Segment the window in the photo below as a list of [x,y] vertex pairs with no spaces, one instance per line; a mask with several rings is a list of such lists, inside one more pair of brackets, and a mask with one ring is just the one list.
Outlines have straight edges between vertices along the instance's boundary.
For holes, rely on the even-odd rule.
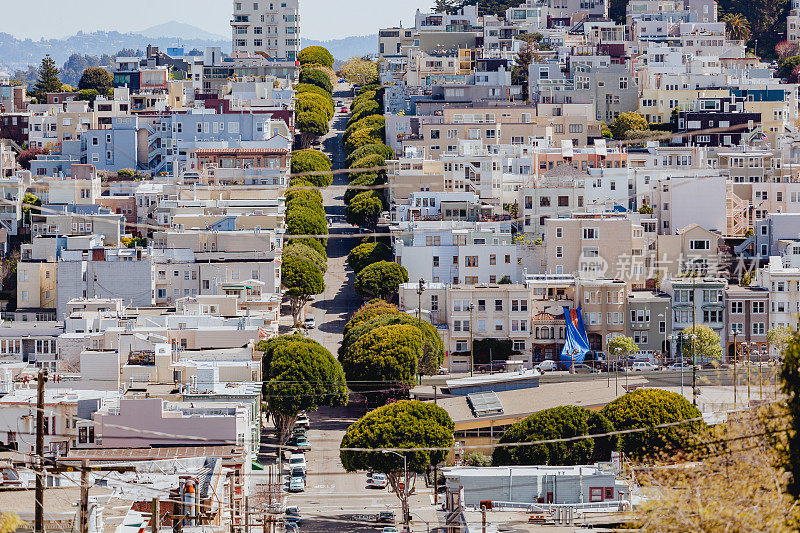
[[703,310],[703,318],[704,322],[711,323],[715,323],[722,322],[722,310]]
[[690,240],[690,250],[710,250],[710,240]]
[[440,263],[439,256],[433,256],[433,267],[439,267],[440,265]]
[[504,311],[503,310],[503,301],[498,299],[496,300],[495,301],[495,311],[500,312]]
[[754,322],[752,325],[752,331],[754,335],[761,335],[765,334],[765,323],[759,322]]
[[435,295],[431,295],[431,302],[430,307],[431,305],[431,311],[438,311],[438,295],[433,294]]
[[486,300],[483,300],[479,299],[478,302],[478,311],[486,311]]
[[478,267],[478,256],[465,256],[465,266],[468,267]]
[[489,264],[492,265],[496,265],[496,254],[490,254],[489,259]]
[[595,240],[599,238],[599,235],[598,228],[583,228],[583,239],[587,239]]
[[504,263],[506,264],[510,264],[511,262],[511,256],[508,254],[506,254],[504,258]]
[[495,331],[503,331],[504,327],[503,326],[503,320],[498,320],[495,320]]
[[734,314],[742,314],[743,312],[743,302],[739,301],[736,301],[731,303],[731,313]]
[[767,311],[766,310],[765,302],[761,301],[756,301],[752,302],[752,313],[755,314],[763,314]]

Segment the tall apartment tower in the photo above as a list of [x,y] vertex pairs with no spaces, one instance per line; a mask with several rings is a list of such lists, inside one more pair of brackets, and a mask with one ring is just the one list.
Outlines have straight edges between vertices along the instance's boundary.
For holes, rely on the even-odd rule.
[[300,50],[300,27],[299,0],[242,0],[233,2],[232,35],[232,53],[252,55],[262,53],[273,60],[295,61]]

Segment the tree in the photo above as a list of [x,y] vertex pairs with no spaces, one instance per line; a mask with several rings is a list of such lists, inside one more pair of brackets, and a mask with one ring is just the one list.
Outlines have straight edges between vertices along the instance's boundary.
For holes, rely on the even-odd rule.
[[359,148],[349,155],[346,160],[347,167],[350,168],[358,161],[363,158],[370,155],[380,155],[385,160],[395,159],[394,151],[388,146],[382,143],[378,143],[376,144],[366,145]]
[[335,111],[332,99],[314,92],[305,92],[299,94],[296,99],[295,108],[297,112],[315,112],[320,114],[326,116],[329,121],[333,118]]
[[38,155],[43,155],[48,154],[48,151],[44,149],[36,147],[32,147],[22,151],[17,156],[17,162],[22,168],[26,170],[30,170],[31,166],[31,161],[37,158]]
[[651,215],[654,213],[653,208],[645,203],[640,207],[638,211],[640,214]]
[[374,115],[379,115],[382,111],[381,106],[376,100],[369,100],[353,107],[351,111],[351,117],[348,122],[348,126],[356,123],[362,119]]
[[[689,326],[683,330],[683,354],[685,358],[691,358],[696,356],[698,360],[692,362],[699,364],[704,359],[720,359],[723,354],[720,337],[715,331],[708,326],[704,325],[693,327]],[[693,341],[691,336],[693,333],[696,337]]]
[[327,258],[322,256],[318,251],[307,245],[301,242],[291,242],[283,248],[283,256],[293,256],[313,264],[324,274],[327,270]]
[[386,245],[379,242],[371,242],[361,244],[353,249],[348,256],[348,263],[353,271],[357,274],[366,267],[372,264],[383,261],[391,261],[393,258],[393,251]]
[[375,191],[365,191],[355,195],[346,207],[346,221],[350,224],[367,228],[374,230],[377,225],[380,215],[384,208],[384,201],[382,193]]
[[395,308],[374,308],[369,319],[357,322],[350,328],[350,322],[345,329],[345,333],[339,349],[339,355],[340,361],[352,357],[351,348],[365,335],[381,327],[401,325],[407,325],[416,328],[421,334],[421,342],[416,353],[417,366],[415,374],[432,375],[436,373],[444,360],[445,354],[444,344],[437,330],[428,322],[399,311]]
[[788,432],[784,450],[786,469],[791,476],[788,486],[788,492],[796,499],[800,498],[800,334],[794,333],[784,351],[784,359],[780,374],[782,391],[786,397],[785,401],[789,419],[789,426],[793,431]]
[[313,340],[297,335],[280,337],[260,342],[256,348],[262,352],[263,395],[277,431],[280,445],[286,443],[300,411],[312,412],[324,406],[336,407],[347,405],[348,391],[342,367],[329,351]]
[[778,66],[778,73],[779,77],[785,79],[789,79],[794,71],[800,64],[800,55],[796,55],[780,60]]
[[320,113],[312,112],[301,112],[297,114],[295,124],[297,129],[302,135],[301,146],[306,147],[310,146],[320,137],[326,135],[329,131],[329,123],[326,117]]
[[609,460],[612,451],[616,449],[618,444],[616,437],[589,437],[585,439],[521,446],[502,446],[507,443],[532,442],[546,440],[569,439],[577,437],[609,433],[614,430],[612,423],[603,415],[579,406],[562,406],[538,412],[509,427],[503,435],[494,450],[491,462],[495,465],[580,465]]
[[22,528],[26,524],[17,515],[9,512],[0,512],[0,533],[13,533]]
[[620,140],[627,138],[628,134],[635,131],[647,131],[649,126],[644,116],[637,112],[632,112],[621,113],[610,126],[610,129],[615,139]]
[[782,357],[784,352],[794,336],[792,329],[788,326],[780,325],[770,329],[768,332],[767,337],[771,353],[773,349]]
[[299,97],[309,93],[319,95],[326,99],[330,101],[332,106],[332,98],[331,94],[321,87],[314,85],[305,83],[299,83],[294,87],[296,95]]
[[351,153],[363,146],[384,142],[384,128],[364,128],[355,131],[350,135],[344,143],[344,146],[346,153]]
[[328,94],[332,94],[333,89],[333,85],[327,73],[317,68],[311,67],[306,67],[301,70],[299,77],[300,83],[305,83],[317,86],[325,90]]
[[732,40],[747,42],[750,38],[751,34],[750,24],[746,18],[740,14],[728,13],[721,19],[725,24],[727,37]]
[[287,233],[291,235],[320,238],[324,238],[328,233],[327,221],[324,216],[306,207],[301,207],[288,210],[286,215],[287,223]]
[[524,40],[515,58],[515,64],[512,70],[512,84],[522,86],[522,97],[526,102],[529,98],[529,67],[535,56],[536,46],[534,40]]
[[[412,493],[416,473],[423,473],[431,466],[444,461],[448,454],[447,450],[453,445],[454,424],[445,410],[430,403],[415,401],[401,401],[372,410],[348,428],[341,442],[340,458],[345,471],[371,470],[386,474],[389,484],[400,500],[405,515],[408,509],[407,494]],[[404,460],[393,453],[380,453],[384,449],[411,449],[415,451],[399,452],[406,460],[407,476],[404,477]],[[405,490],[400,489],[400,480]],[[357,451],[365,449],[374,451]]]
[[476,451],[472,451],[464,455],[463,462],[464,466],[481,467],[487,467],[492,466],[492,458],[481,453]]
[[317,64],[332,68],[334,63],[334,59],[331,53],[325,48],[321,46],[310,46],[301,50],[298,55],[297,58],[301,66],[312,64]]
[[399,291],[399,284],[407,283],[409,279],[407,270],[398,263],[382,261],[366,267],[357,274],[355,284],[355,290],[361,296],[367,298],[379,298],[388,299]]
[[351,181],[343,197],[344,205],[349,205],[352,200],[358,195],[367,190],[373,190],[386,183],[386,178],[383,173],[373,172],[368,172],[370,173],[359,174]]
[[347,138],[355,132],[361,129],[385,129],[385,118],[381,115],[370,115],[350,124],[346,129],[342,138],[346,143]]
[[346,337],[352,328],[375,317],[385,315],[398,315],[402,314],[396,305],[389,303],[382,299],[376,298],[366,303],[352,316],[343,329],[343,335]]
[[294,176],[300,174],[302,178],[312,183],[318,187],[326,187],[332,183],[333,177],[330,172],[332,167],[329,157],[323,153],[317,150],[305,149],[292,152],[291,167],[291,172]]
[[[749,23],[748,39],[754,39],[758,41],[759,47],[758,54],[768,55],[773,53],[775,45],[786,36],[786,15],[790,8],[790,0],[726,0],[720,3],[721,10],[728,14],[739,15]],[[722,20],[725,21],[725,15],[721,14]]]
[[353,390],[364,391],[372,403],[385,403],[385,389],[410,388],[415,384],[418,366],[418,357],[421,351],[422,333],[417,327],[407,324],[394,324],[374,328],[362,335],[341,354],[339,359]]
[[452,14],[457,8],[457,3],[453,0],[435,0],[433,6],[436,13]]
[[99,67],[89,67],[84,71],[78,84],[78,89],[83,90],[93,90],[100,94],[105,95],[109,93],[113,86],[113,77],[109,71]]
[[627,356],[637,353],[639,348],[632,338],[620,335],[615,337],[608,341],[607,346],[607,354],[620,358],[627,358]]
[[31,219],[31,213],[39,213],[42,202],[40,198],[31,193],[25,193],[23,199],[22,208],[23,216],[23,220],[27,219],[27,221],[30,225]]
[[292,244],[301,244],[311,248],[327,260],[327,255],[325,247],[318,239],[308,238],[300,238],[298,239],[291,239],[289,243]]
[[34,93],[38,102],[45,103],[47,100],[46,93],[61,92],[62,83],[58,76],[59,70],[48,53],[42,60],[39,70],[36,84],[34,86]]
[[322,272],[312,263],[294,256],[283,257],[282,270],[282,284],[290,301],[293,323],[297,324],[303,308],[308,301],[310,296],[320,294],[324,291],[324,280]]
[[784,60],[788,58],[796,55],[800,52],[800,48],[797,42],[783,41],[775,45],[775,51],[777,55],[780,60]]
[[[620,450],[632,458],[636,459],[672,453],[692,445],[691,439],[700,434],[705,427],[700,411],[682,396],[673,392],[652,388],[640,388],[614,400],[599,412],[606,417],[617,431],[647,428],[655,429],[620,434]],[[680,422],[685,423],[663,427],[656,427]]]
[[97,91],[92,89],[79,90],[77,96],[78,100],[90,102],[93,105],[94,102],[99,95]]
[[344,63],[340,70],[342,77],[349,83],[356,85],[365,85],[378,82],[378,74],[377,63],[363,58],[353,57]]

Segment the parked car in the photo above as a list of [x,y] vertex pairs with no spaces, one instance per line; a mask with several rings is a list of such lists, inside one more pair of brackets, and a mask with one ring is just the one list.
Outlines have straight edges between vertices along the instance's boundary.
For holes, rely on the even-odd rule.
[[342,106],[340,111],[344,114],[349,113],[349,108],[346,106]]
[[293,447],[299,450],[306,451],[311,450],[311,445],[310,443],[305,435],[299,435],[293,438]]
[[297,477],[297,476],[305,478],[306,474],[305,469],[302,467],[292,467],[290,470],[290,476],[293,477]]
[[284,533],[299,533],[299,528],[296,522],[286,522],[284,525]]
[[557,370],[557,363],[553,360],[548,359],[541,362],[533,367],[541,373]]
[[383,533],[398,533],[398,529],[394,526],[385,526],[387,527],[383,527],[382,532]]
[[395,523],[395,513],[392,511],[381,511],[378,515],[377,520],[378,522],[389,523]]
[[367,485],[371,488],[383,489],[387,487],[388,481],[385,475],[381,473],[375,473],[367,479]]
[[316,321],[314,317],[313,316],[311,317],[307,317],[304,322],[304,324],[305,328],[310,329],[314,329],[316,326]]
[[504,361],[494,361],[487,364],[479,365],[477,368],[478,371],[482,373],[493,372],[501,372],[505,371],[507,367],[507,363]]
[[305,489],[305,478],[302,476],[292,476],[289,483],[289,492],[303,492]]
[[299,524],[302,520],[301,513],[299,507],[295,506],[291,506],[287,508],[286,506],[284,519],[286,523],[293,522]]
[[304,413],[299,414],[295,422],[295,428],[310,428],[310,420],[307,415],[308,414]]
[[659,367],[648,361],[639,361],[634,363],[631,369],[634,371],[651,371],[658,370]]
[[575,364],[574,369],[576,373],[598,373],[601,372],[597,369],[587,364]]
[[446,366],[441,366],[438,371],[438,375],[444,375],[449,373],[449,371]]
[[292,468],[298,467],[303,469],[305,472],[307,464],[304,453],[301,452],[297,453],[291,453],[289,461],[289,467]]

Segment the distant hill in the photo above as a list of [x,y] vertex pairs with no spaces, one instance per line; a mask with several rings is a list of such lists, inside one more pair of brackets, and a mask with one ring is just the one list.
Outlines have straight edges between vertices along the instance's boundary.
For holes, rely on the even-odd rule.
[[151,38],[171,38],[183,40],[189,40],[196,39],[214,41],[229,41],[230,37],[209,32],[195,26],[175,21],[171,21],[142,30],[135,33]]
[[317,45],[323,46],[329,50],[336,60],[343,61],[355,56],[363,56],[378,53],[378,34],[373,34],[364,36],[353,36],[344,38],[324,41],[302,38],[302,47]]
[[179,42],[189,51],[195,48],[201,50],[209,46],[219,46],[226,52],[230,53],[231,43],[227,37],[223,40],[215,39],[172,37],[150,37],[137,33],[121,33],[113,31],[86,33],[82,32],[64,39],[43,39],[36,41],[29,39],[18,39],[8,33],[0,33],[0,70],[4,70],[12,73],[17,70],[26,70],[29,65],[38,65],[46,54],[50,54],[58,66],[62,65],[71,55],[76,54],[100,57],[105,54],[111,55],[123,49],[144,51],[149,44],[165,49],[174,46]]

